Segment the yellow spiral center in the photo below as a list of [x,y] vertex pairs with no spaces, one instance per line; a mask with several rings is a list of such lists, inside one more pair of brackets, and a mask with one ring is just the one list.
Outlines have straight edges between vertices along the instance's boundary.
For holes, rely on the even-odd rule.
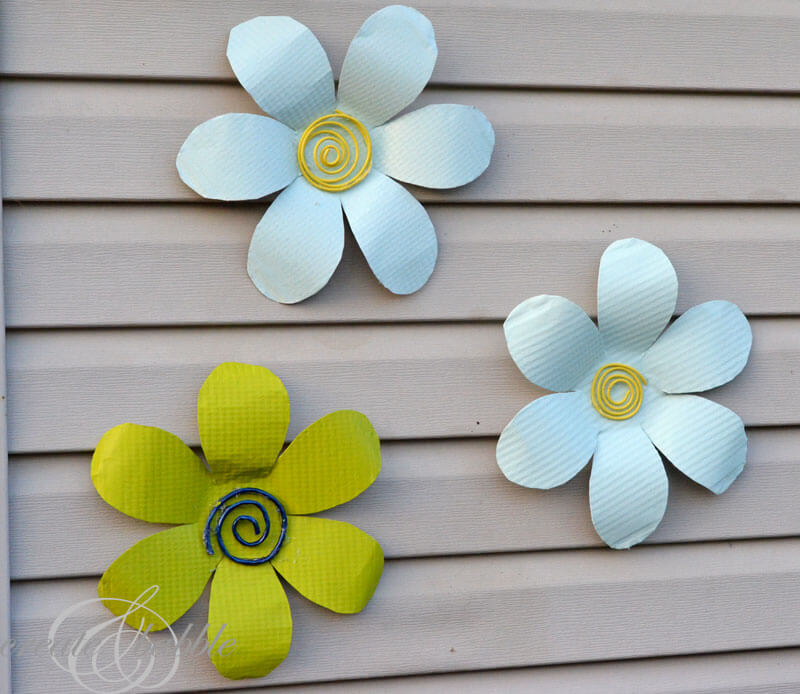
[[[591,395],[592,403],[599,413],[607,418],[615,420],[623,420],[633,417],[640,409],[643,399],[643,388],[647,383],[644,377],[636,370],[629,366],[619,363],[609,363],[599,369],[592,382]],[[617,397],[612,393],[616,389]]]
[[367,129],[358,120],[347,114],[338,111],[323,116],[312,122],[303,133],[298,144],[297,155],[300,169],[304,177],[315,187],[328,192],[338,192],[346,190],[354,186],[366,177],[371,169],[372,157],[371,141]]

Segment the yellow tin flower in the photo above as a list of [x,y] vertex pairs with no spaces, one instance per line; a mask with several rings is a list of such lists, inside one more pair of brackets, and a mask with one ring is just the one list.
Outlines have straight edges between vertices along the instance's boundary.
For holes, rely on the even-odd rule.
[[[222,640],[231,643],[228,649],[210,649],[211,660],[222,675],[233,679],[264,676],[284,660],[291,644],[292,620],[288,601],[278,574],[309,600],[338,613],[357,613],[365,607],[379,582],[384,562],[382,550],[373,538],[348,523],[307,516],[351,500],[371,485],[380,471],[380,440],[366,416],[348,409],[330,413],[309,426],[281,453],[289,421],[289,399],[282,382],[264,367],[228,362],[217,367],[204,382],[198,397],[198,427],[207,465],[177,437],[162,429],[127,423],[113,428],[102,437],[92,459],[91,474],[94,485],[104,500],[125,514],[144,521],[178,525],[141,540],[115,560],[100,579],[98,592],[108,608],[135,629],[158,630],[180,618],[199,598],[212,575],[208,632],[210,640],[222,631]],[[159,588],[146,606],[130,612],[122,600],[134,601],[154,585]]]

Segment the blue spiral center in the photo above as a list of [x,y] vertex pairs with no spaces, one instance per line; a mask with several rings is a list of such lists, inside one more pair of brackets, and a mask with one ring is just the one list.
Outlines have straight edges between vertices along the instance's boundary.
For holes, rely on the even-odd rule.
[[[233,561],[242,564],[261,564],[267,562],[277,554],[285,538],[287,526],[287,513],[277,498],[261,489],[252,487],[246,487],[231,491],[220,499],[211,510],[204,528],[203,537],[206,550],[209,555],[215,554],[211,538],[213,532],[222,553]],[[265,502],[271,503],[277,510],[281,519],[280,535],[271,551],[263,557],[248,558],[237,556],[227,547],[223,537],[223,527],[227,519],[232,515],[231,530],[234,540],[243,547],[259,547],[266,541],[270,533],[270,518]],[[242,534],[242,526],[249,526],[255,538],[251,540],[245,539]]]

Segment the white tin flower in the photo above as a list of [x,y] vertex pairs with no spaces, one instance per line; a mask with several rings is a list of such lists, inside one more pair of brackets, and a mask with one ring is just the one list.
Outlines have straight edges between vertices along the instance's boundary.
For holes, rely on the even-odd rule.
[[198,125],[183,144],[176,160],[182,181],[204,197],[225,200],[257,199],[283,189],[257,226],[249,250],[247,267],[252,281],[265,296],[287,304],[301,301],[323,288],[340,262],[344,240],[343,211],[363,253],[379,282],[396,294],[410,294],[426,284],[437,258],[437,242],[433,224],[423,207],[397,180],[431,188],[451,188],[471,182],[487,168],[494,145],[494,131],[485,116],[475,108],[461,105],[431,105],[386,122],[414,101],[429,80],[438,54],[432,24],[421,13],[405,6],[388,6],[367,18],[346,54],[335,96],[332,70],[323,48],[308,28],[289,17],[257,17],[232,29],[226,54],[239,81],[270,117],[230,112]]
[[613,548],[627,548],[644,540],[659,525],[667,505],[668,481],[659,451],[685,475],[719,495],[735,480],[745,465],[747,442],[742,420],[732,411],[712,401],[688,393],[705,391],[729,382],[745,367],[753,338],[748,321],[735,304],[712,300],[689,309],[664,331],[676,307],[678,282],[670,261],[660,249],[636,238],[614,242],[602,255],[598,283],[598,326],[575,304],[562,297],[542,295],[526,300],[512,311],[504,325],[509,352],[525,376],[539,386],[557,392],[535,400],[519,412],[503,431],[497,445],[497,462],[508,479],[526,487],[548,489],[569,481],[593,458],[590,482],[590,501],[593,524],[600,537]]

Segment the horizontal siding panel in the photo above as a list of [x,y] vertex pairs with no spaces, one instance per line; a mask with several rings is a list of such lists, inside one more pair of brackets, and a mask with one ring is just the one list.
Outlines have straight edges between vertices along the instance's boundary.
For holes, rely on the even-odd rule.
[[[705,96],[692,95],[584,93],[432,89],[425,92],[416,105],[443,102],[475,104],[494,122],[498,142],[490,169],[473,184],[450,191],[415,191],[423,201],[462,201],[781,202],[800,202],[800,100],[777,97]],[[227,111],[258,111],[244,90],[236,86],[23,80],[4,83],[0,108],[0,136],[3,140],[4,197],[19,200],[199,200],[198,196],[179,180],[174,159],[187,134],[200,122]]]
[[[800,540],[788,539],[639,548],[630,552],[599,550],[446,558],[390,560],[372,601],[360,615],[337,616],[290,593],[294,622],[294,639],[289,657],[266,681],[281,683],[569,663],[574,662],[797,646],[800,614]],[[15,583],[12,587],[12,635],[19,641],[45,638],[53,618],[66,608],[96,595],[96,578]],[[33,651],[15,656],[15,694],[46,691],[80,692],[67,673],[47,664]],[[169,688],[178,691],[241,688],[243,683],[223,680],[203,654],[186,654]],[[206,597],[176,624],[180,634],[187,623],[206,623]],[[106,612],[95,604],[75,624],[84,628],[101,622]],[[420,518],[422,532],[431,531]]]
[[[388,557],[483,553],[602,546],[592,527],[588,503],[588,470],[561,488],[544,492],[526,489],[507,482],[494,461],[496,439],[385,443],[383,447],[383,469],[377,481],[357,499],[322,515],[353,523],[378,539]],[[10,470],[10,513],[12,538],[11,569],[13,579],[26,579],[101,574],[116,557],[134,543],[159,528],[125,516],[102,501],[91,484],[89,454],[74,455],[13,458]],[[795,473],[800,463],[800,429],[767,429],[750,431],[748,465],[739,480],[719,498],[670,469],[670,498],[665,519],[647,542],[662,543],[800,535],[800,481]],[[59,509],[58,523],[41,508]]]
[[[786,0],[682,0],[675,2],[608,0],[600,6],[591,0],[503,0],[489,4],[481,0],[420,0],[413,4],[433,21],[440,53],[433,79],[437,83],[617,88],[786,91],[797,91],[800,86],[796,67],[800,59],[800,8]],[[94,1],[51,0],[45,13],[27,0],[5,0],[0,28],[0,68],[5,74],[232,80],[232,73],[224,57],[228,31],[235,24],[261,14],[290,14],[314,30],[327,50],[337,75],[349,41],[368,14],[385,4],[378,0],[351,0],[344,2],[273,0],[268,4],[252,0],[230,4],[211,0],[163,2],[144,0],[131,5],[110,0]]]
[[[354,408],[368,415],[383,439],[496,435],[520,408],[542,392],[523,378],[508,355],[500,324],[414,325],[401,326],[289,327],[178,328],[121,330],[12,331],[8,339],[10,452],[91,450],[105,429],[125,421],[161,426],[192,444],[198,444],[195,410],[197,392],[208,373],[222,360],[266,364],[286,383],[294,407],[290,436],[322,415],[335,409]],[[738,412],[748,425],[800,424],[800,321],[792,319],[759,319],[752,321],[755,348],[745,372],[729,384],[710,393],[710,397]]]
[[343,261],[327,288],[310,300],[290,307],[266,300],[254,287],[245,270],[247,249],[254,229],[264,211],[263,205],[245,207],[186,205],[39,204],[8,207],[4,229],[8,325],[14,327],[53,327],[129,325],[281,323],[503,319],[519,301],[539,293],[567,295],[592,314],[595,310],[597,266],[603,249],[615,239],[636,236],[660,245],[675,264],[680,281],[679,312],[710,298],[727,298],[750,314],[800,313],[800,281],[796,267],[800,250],[800,208],[574,206],[552,207],[430,205],[440,244],[439,262],[430,283],[414,296],[396,297],[384,289],[373,277],[354,242],[348,242]]
[[[287,694],[365,694],[379,691],[383,694],[451,694],[528,694],[532,692],[578,694],[794,694],[800,689],[800,649],[773,650],[593,663],[461,673],[287,686],[279,690]],[[277,691],[269,686],[236,690],[237,694],[269,694]]]

